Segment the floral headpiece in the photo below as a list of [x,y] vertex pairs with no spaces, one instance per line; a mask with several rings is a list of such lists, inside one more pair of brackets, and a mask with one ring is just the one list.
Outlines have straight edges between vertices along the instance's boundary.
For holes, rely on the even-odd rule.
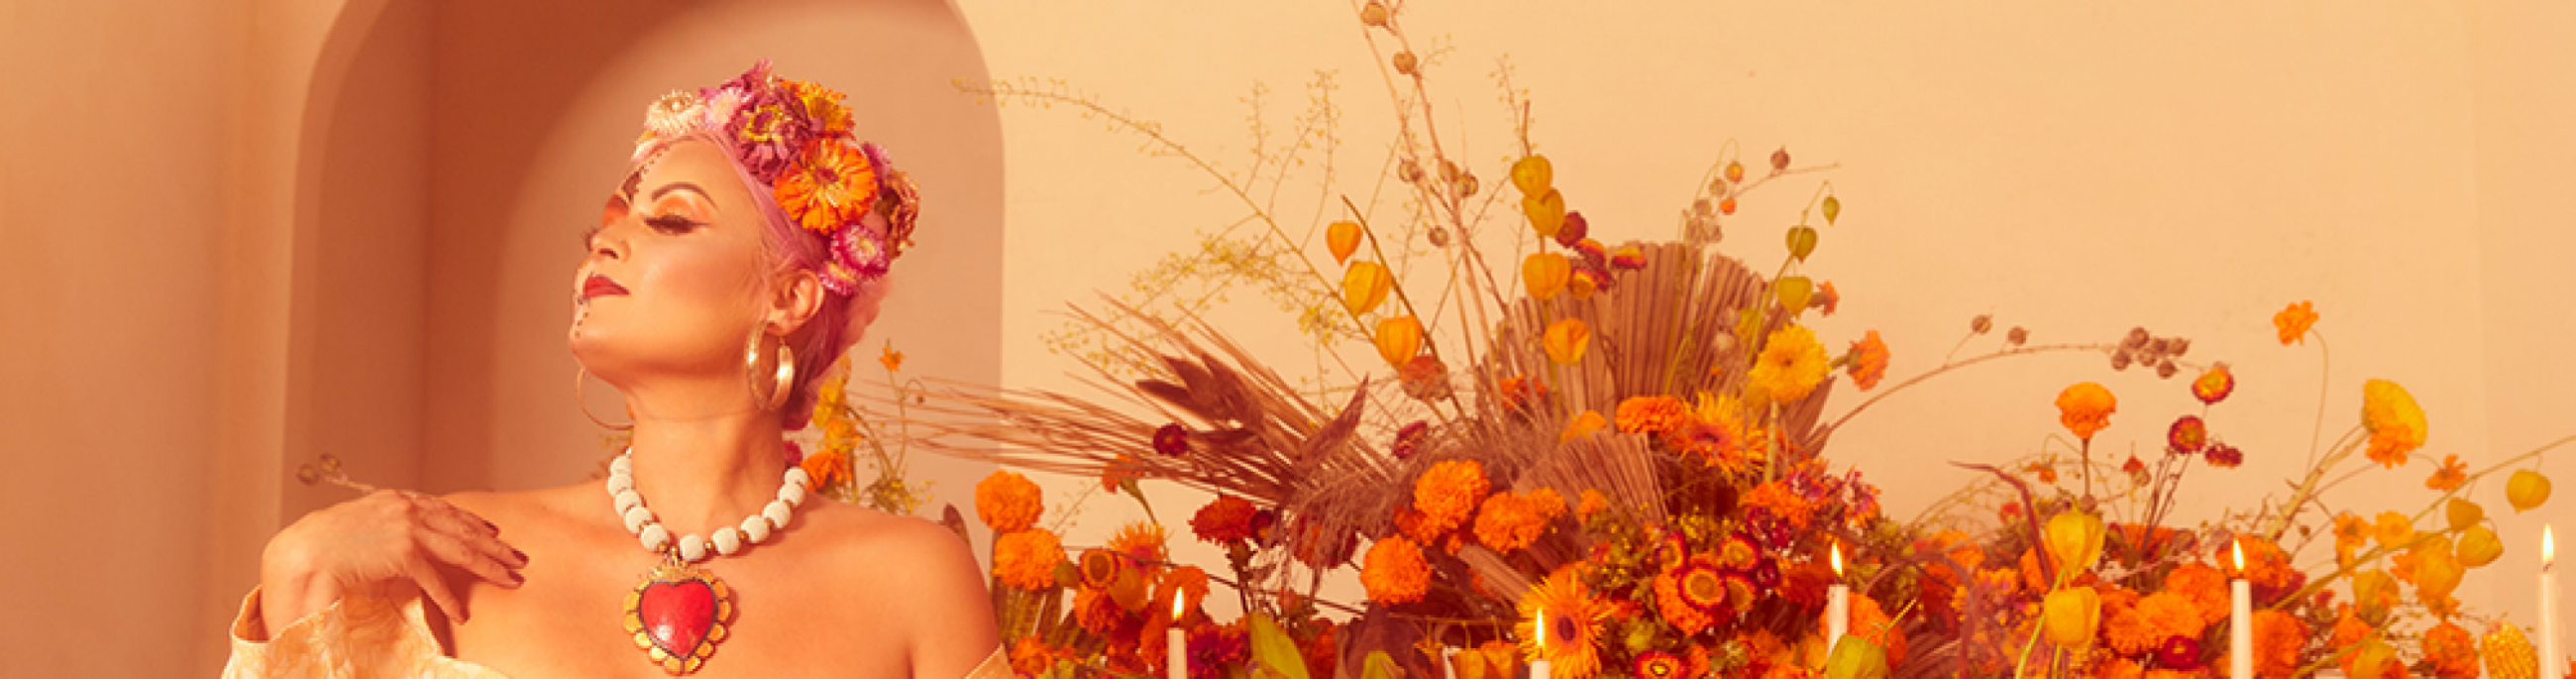
[[[861,282],[884,276],[893,258],[909,247],[919,209],[917,187],[906,174],[893,168],[883,148],[852,137],[853,118],[840,93],[811,83],[772,76],[769,62],[763,59],[742,75],[710,89],[671,92],[648,108],[645,132],[636,149],[635,162],[643,162],[675,142],[695,136],[720,144],[750,185],[770,190],[762,212],[821,236],[829,255],[821,277],[827,289],[851,295]],[[875,225],[865,219],[872,213],[883,218]]]

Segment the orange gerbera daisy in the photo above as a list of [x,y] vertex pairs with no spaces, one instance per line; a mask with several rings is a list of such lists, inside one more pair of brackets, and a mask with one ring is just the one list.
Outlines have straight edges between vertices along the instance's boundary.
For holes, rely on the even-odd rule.
[[2312,301],[2302,301],[2289,305],[2275,315],[2273,321],[2277,330],[2280,343],[2286,346],[2303,340],[2319,317],[2314,311]]
[[828,236],[844,225],[859,221],[873,208],[878,189],[875,170],[857,145],[838,139],[824,139],[808,145],[800,162],[779,178],[773,193],[780,208],[803,229]]
[[2056,400],[2056,405],[2061,411],[2061,424],[2082,439],[2089,440],[2095,433],[2108,426],[2108,417],[2116,411],[2117,400],[2115,395],[2103,385],[2088,381],[2075,384],[2063,390]]
[[1614,612],[1614,606],[1593,594],[1578,576],[1577,567],[1565,567],[1549,576],[1523,596],[1518,605],[1520,621],[1515,626],[1526,656],[1550,662],[1553,670],[1573,678],[1593,677],[1601,669],[1600,646],[1605,640],[1603,622]]
[[1420,548],[1409,539],[1399,536],[1391,536],[1374,542],[1364,557],[1361,579],[1369,599],[1386,604],[1398,604],[1419,601],[1427,591],[1429,577],[1428,564]]
[[1848,370],[1856,387],[1864,391],[1872,389],[1885,377],[1891,355],[1889,349],[1875,329],[1866,332],[1863,340],[1852,343],[1849,355]]
[[1037,485],[1026,477],[1007,471],[997,471],[976,485],[975,496],[976,506],[980,519],[997,533],[1008,533],[1023,530],[1032,526],[1043,510],[1042,495]]

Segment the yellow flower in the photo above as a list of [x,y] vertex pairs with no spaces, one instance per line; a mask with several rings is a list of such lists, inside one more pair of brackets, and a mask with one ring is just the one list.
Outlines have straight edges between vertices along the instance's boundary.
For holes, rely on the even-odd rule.
[[[1876,330],[1869,330],[1862,341],[1853,343],[1851,347],[1849,370],[1855,385],[1863,391],[1872,389],[1885,377],[1890,357],[1890,351]],[[1828,283],[1825,289],[1830,293],[1833,287]],[[1832,307],[1828,306],[1828,316]]]
[[2053,516],[2045,526],[2042,537],[2049,554],[2062,571],[2060,580],[2071,579],[2073,574],[2090,570],[2099,559],[2106,536],[2105,523],[2097,516],[2077,510],[2068,510]]
[[2349,562],[2358,549],[2370,540],[2370,523],[2361,517],[2350,512],[2343,512],[2335,517],[2333,533],[2336,540],[2336,549],[2340,563]]
[[2426,443],[2427,421],[2424,413],[2409,393],[2397,383],[2374,378],[2364,384],[2363,425],[2372,434],[2365,455],[2390,469],[2405,464],[2409,453]]
[[2385,511],[2377,516],[2373,531],[2373,537],[2383,548],[2393,548],[2413,538],[2414,534],[2409,517],[2397,511]]
[[1385,604],[1398,604],[1418,601],[1427,591],[1429,578],[1428,565],[1421,550],[1409,539],[1399,536],[1391,536],[1374,542],[1364,558],[1361,579],[1369,599]]
[[1551,662],[1551,669],[1567,677],[1580,678],[1593,676],[1601,670],[1600,645],[1605,641],[1603,623],[1614,611],[1613,606],[1593,594],[1582,582],[1575,567],[1565,567],[1549,576],[1523,596],[1518,604],[1519,620],[1515,627],[1527,656]]
[[1569,441],[1587,436],[1608,426],[1608,420],[1598,412],[1588,410],[1570,419],[1560,434],[1560,442]]
[[2104,386],[2090,381],[2075,384],[2062,391],[2055,403],[2061,411],[2061,424],[2082,439],[2089,440],[2095,433],[2108,426],[2108,417],[2116,410],[2117,400],[2115,395]]
[[977,510],[980,518],[997,533],[1009,533],[1027,529],[1032,526],[1043,510],[1042,495],[1037,485],[1025,477],[1006,471],[998,471],[978,484],[975,493]]
[[2314,311],[2312,302],[2302,301],[2288,306],[2274,316],[2273,321],[2277,330],[2280,343],[2286,346],[2297,342],[2301,342],[2319,317]]
[[2439,465],[2436,471],[2425,483],[2428,489],[2447,491],[2459,488],[2466,482],[2466,464],[2455,454],[2451,454]]
[[1771,334],[1747,378],[1756,389],[1777,401],[1791,401],[1807,396],[1830,372],[1830,360],[1812,332],[1803,326],[1791,325]]
[[1589,521],[1592,516],[1607,508],[1608,504],[1606,496],[1597,490],[1587,489],[1580,493],[1576,511],[1578,520]]
[[904,354],[892,349],[889,340],[883,348],[879,361],[889,372],[899,371],[904,360]]
[[1588,346],[1590,332],[1587,325],[1582,320],[1569,318],[1555,322],[1547,328],[1542,339],[1542,347],[1551,359],[1560,365],[1575,365],[1581,361]]
[[1027,590],[1039,590],[1056,585],[1056,568],[1066,560],[1058,537],[1041,527],[1002,534],[994,544],[993,575],[1005,584]]
[[2090,587],[2071,587],[2047,594],[2043,607],[2044,628],[2050,640],[2061,646],[2080,649],[2086,647],[2094,640],[2099,626],[2101,601],[2097,592]]

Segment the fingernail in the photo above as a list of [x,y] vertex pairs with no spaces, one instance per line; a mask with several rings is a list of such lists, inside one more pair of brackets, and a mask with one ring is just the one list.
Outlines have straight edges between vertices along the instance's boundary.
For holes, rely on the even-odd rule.
[[488,530],[497,535],[498,531],[498,525],[488,520],[484,520]]
[[523,574],[516,572],[512,572],[511,576],[515,585],[523,585],[525,580]]
[[523,565],[528,562],[528,557],[521,551],[513,548],[512,551],[515,558]]

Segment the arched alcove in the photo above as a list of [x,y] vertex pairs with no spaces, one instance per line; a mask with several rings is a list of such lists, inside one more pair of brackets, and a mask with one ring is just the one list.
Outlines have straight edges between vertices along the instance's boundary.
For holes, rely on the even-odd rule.
[[[906,255],[884,314],[854,354],[872,358],[886,341],[907,354],[905,373],[992,384],[999,380],[1002,207],[1001,133],[997,113],[956,92],[952,82],[985,79],[984,61],[957,7],[940,0],[789,0],[712,3],[579,1],[531,5],[499,1],[350,0],[331,27],[311,84],[298,171],[293,334],[286,469],[331,451],[362,481],[434,491],[529,488],[582,479],[603,456],[600,433],[575,407],[573,363],[561,340],[572,309],[569,278],[582,253],[575,241],[626,164],[646,104],[667,90],[711,86],[768,57],[780,74],[844,90],[857,109],[860,137],[884,144],[923,187],[926,205],[917,248]],[[947,502],[979,476],[978,465],[919,457],[911,476],[934,482]],[[348,496],[342,490],[289,488],[282,500],[288,517]],[[593,408],[614,414],[615,393],[593,384]]]

